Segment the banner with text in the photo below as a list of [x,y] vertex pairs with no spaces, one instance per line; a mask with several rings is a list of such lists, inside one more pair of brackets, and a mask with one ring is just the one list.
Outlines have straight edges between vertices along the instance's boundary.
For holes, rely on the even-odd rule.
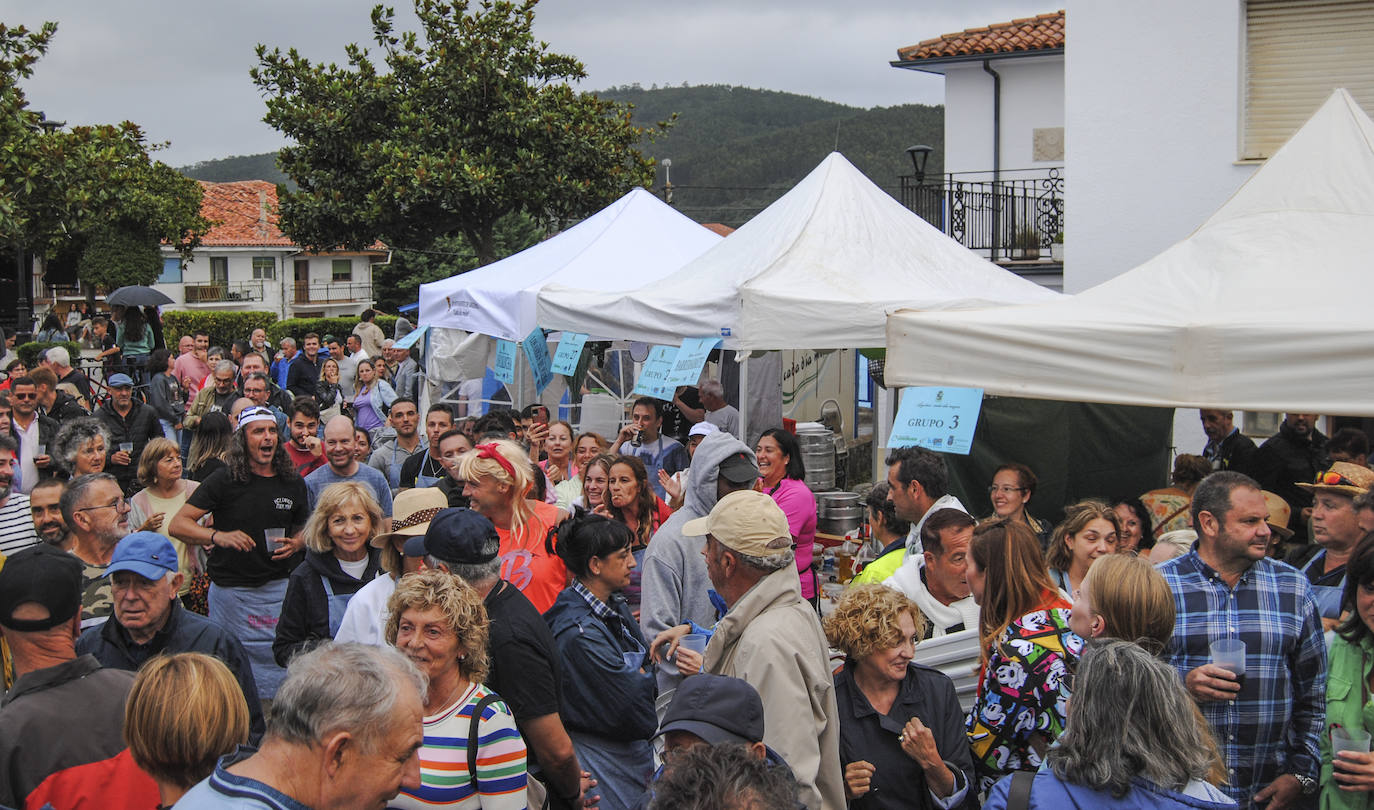
[[585,334],[563,332],[552,360],[551,370],[555,373],[571,376],[575,374],[582,350],[589,336]]
[[640,375],[632,392],[635,396],[647,396],[671,401],[676,387],[666,381],[674,366],[674,361],[678,348],[671,346],[653,346],[643,365]]
[[517,358],[517,348],[514,342],[503,339],[497,339],[495,358],[493,364],[493,374],[500,381],[507,384],[513,384],[515,380],[515,365]]
[[530,365],[537,394],[541,394],[552,380],[553,375],[546,337],[542,328],[536,326],[522,343],[523,348]]
[[972,440],[981,409],[983,388],[909,387],[902,390],[900,403],[888,443],[889,448],[916,446],[936,451],[966,455],[970,453]]
[[702,369],[711,351],[722,342],[720,338],[710,337],[708,338],[689,338],[684,340],[677,352],[674,364],[666,383],[672,386],[696,386]]

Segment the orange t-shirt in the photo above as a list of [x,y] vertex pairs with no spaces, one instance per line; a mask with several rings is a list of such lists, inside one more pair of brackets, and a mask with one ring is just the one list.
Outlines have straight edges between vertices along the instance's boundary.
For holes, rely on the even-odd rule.
[[526,504],[532,509],[533,515],[514,537],[509,529],[496,528],[500,539],[501,577],[516,587],[525,595],[541,614],[553,605],[558,595],[568,584],[568,570],[560,558],[548,552],[545,541],[549,529],[557,524],[557,507],[553,504],[527,500]]

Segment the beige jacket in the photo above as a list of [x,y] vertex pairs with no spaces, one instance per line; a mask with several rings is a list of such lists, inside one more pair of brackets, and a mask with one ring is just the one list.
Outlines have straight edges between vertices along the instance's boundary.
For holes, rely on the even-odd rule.
[[789,565],[763,578],[740,599],[717,624],[705,654],[704,669],[712,673],[741,678],[758,689],[763,702],[765,718],[765,743],[785,759],[801,786],[801,799],[809,810],[840,810],[845,807],[843,776],[839,748],[839,721],[827,642],[814,609],[801,596],[796,567]]
[[369,358],[376,359],[383,358],[383,343],[386,338],[382,329],[373,322],[358,322],[352,332],[359,337],[363,349]]

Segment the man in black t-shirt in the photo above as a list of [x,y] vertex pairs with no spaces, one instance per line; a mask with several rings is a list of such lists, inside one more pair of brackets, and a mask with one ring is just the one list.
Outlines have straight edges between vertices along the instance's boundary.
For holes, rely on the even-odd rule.
[[561,667],[552,635],[534,605],[513,585],[500,578],[499,537],[491,521],[470,509],[452,508],[438,512],[424,535],[412,538],[403,549],[408,557],[424,557],[427,565],[456,575],[483,596],[490,623],[488,644],[489,674],[484,683],[504,699],[528,748],[530,770],[547,786],[550,808],[582,807],[583,777],[572,743],[559,715]]
[[426,415],[425,427],[428,451],[410,456],[401,466],[399,477],[400,488],[430,487],[439,484],[447,475],[439,454],[439,437],[454,427],[454,415],[452,406],[446,403],[438,403],[430,407]]
[[[286,672],[275,663],[271,648],[289,574],[302,559],[303,542],[298,537],[309,516],[307,488],[278,437],[276,418],[269,409],[253,406],[242,411],[224,468],[215,472],[199,486],[173,520],[168,532],[184,541],[211,547],[208,567],[211,583],[209,596],[210,618],[240,639],[249,656],[260,698],[272,699]],[[207,514],[214,514],[214,528],[202,527],[197,521]],[[268,532],[283,535],[269,541]]]

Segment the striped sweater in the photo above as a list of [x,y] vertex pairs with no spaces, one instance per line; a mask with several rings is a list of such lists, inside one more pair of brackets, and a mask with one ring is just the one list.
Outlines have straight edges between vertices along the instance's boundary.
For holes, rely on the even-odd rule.
[[481,684],[473,684],[458,701],[435,714],[424,718],[424,741],[419,753],[421,764],[421,787],[413,792],[404,789],[388,806],[400,810],[440,807],[468,810],[478,808],[502,810],[526,810],[526,747],[504,702],[498,701],[487,706],[480,719],[475,780],[467,761],[467,749],[472,713],[476,704],[491,691]]

